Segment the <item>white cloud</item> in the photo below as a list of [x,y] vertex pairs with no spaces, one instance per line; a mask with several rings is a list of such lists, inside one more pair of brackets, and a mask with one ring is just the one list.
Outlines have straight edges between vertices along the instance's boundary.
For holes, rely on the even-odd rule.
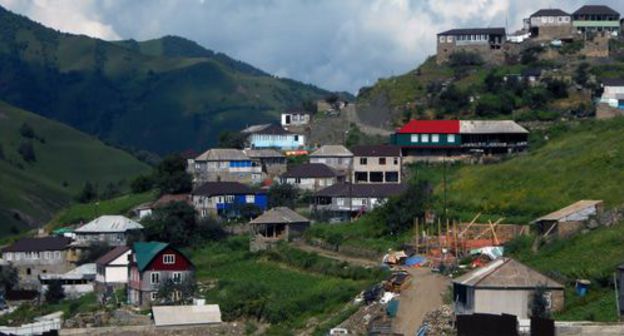
[[[348,90],[355,93],[362,85],[372,85],[377,78],[404,73],[414,68],[428,56],[435,53],[435,33],[457,27],[506,26],[510,31],[521,27],[522,19],[539,8],[558,7],[571,12],[586,1],[579,0],[287,0],[246,1],[232,0],[87,0],[74,1],[50,0],[0,0],[0,4],[57,29],[109,39],[134,38],[139,40],[159,37],[165,35],[179,35],[196,41],[207,48],[222,52],[279,76],[286,76],[333,90]],[[620,11],[624,11],[624,2],[619,0],[602,1]]]

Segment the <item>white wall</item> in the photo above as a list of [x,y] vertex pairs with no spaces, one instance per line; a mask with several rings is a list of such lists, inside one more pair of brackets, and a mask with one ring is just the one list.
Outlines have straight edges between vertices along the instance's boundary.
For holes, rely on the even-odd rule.
[[503,313],[515,315],[520,319],[524,319],[528,318],[528,307],[531,291],[526,290],[484,289],[476,289],[475,292],[474,313],[482,313],[499,314]]

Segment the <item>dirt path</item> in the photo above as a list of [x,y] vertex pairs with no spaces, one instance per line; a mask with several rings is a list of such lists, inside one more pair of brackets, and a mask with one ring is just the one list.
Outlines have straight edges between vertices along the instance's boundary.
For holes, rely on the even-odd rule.
[[406,270],[412,275],[409,287],[402,291],[399,297],[399,308],[397,316],[393,323],[393,331],[405,335],[415,335],[422,322],[425,314],[437,308],[443,304],[442,295],[447,289],[450,283],[449,278],[433,273],[427,268],[410,268]]
[[357,257],[346,256],[346,255],[331,251],[318,247],[309,245],[302,241],[293,242],[291,246],[307,252],[312,252],[322,256],[336,260],[350,263],[355,265],[367,267],[368,266],[374,267],[379,265],[379,262],[377,261],[365,258]]

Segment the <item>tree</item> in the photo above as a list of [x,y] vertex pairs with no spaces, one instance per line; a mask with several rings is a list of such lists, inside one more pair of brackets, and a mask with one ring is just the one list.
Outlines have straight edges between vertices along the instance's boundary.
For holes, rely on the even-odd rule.
[[148,191],[152,189],[154,184],[153,178],[150,176],[145,175],[141,175],[137,177],[131,182],[131,183],[130,187],[132,192],[135,193],[142,193]]
[[462,51],[457,51],[453,53],[449,56],[449,60],[448,62],[451,67],[472,66],[480,65],[484,63],[483,59],[478,53],[466,51],[460,50]]
[[77,201],[81,203],[87,203],[97,199],[97,189],[95,185],[88,181],[87,181],[84,186],[82,190],[77,197]]
[[558,98],[564,98],[568,97],[568,85],[565,81],[556,79],[552,79],[547,81],[546,86],[547,90],[551,93],[553,97]]
[[20,144],[18,148],[18,152],[21,156],[24,161],[27,162],[36,162],[36,157],[32,141],[25,141]]
[[115,184],[111,182],[109,182],[105,187],[103,191],[101,192],[100,199],[107,200],[105,199],[110,199],[116,196],[120,193],[120,191],[119,187]]
[[292,185],[287,183],[281,183],[279,184],[273,184],[269,189],[267,193],[268,200],[268,204],[269,208],[284,206],[286,207],[293,208],[295,207],[298,196],[298,189]]
[[248,138],[243,133],[230,131],[225,131],[220,133],[218,141],[218,146],[222,148],[232,148],[241,149],[245,148],[246,143]]
[[3,146],[4,145],[0,144],[0,160],[4,160],[5,159],[5,155]]
[[394,235],[408,230],[413,227],[413,222],[415,218],[423,218],[426,210],[431,207],[432,189],[430,184],[426,182],[419,182],[414,184],[410,184],[407,190],[404,194],[390,198],[388,202],[380,208],[380,211],[376,213],[379,218],[387,223],[386,229],[386,233]]
[[35,133],[33,128],[28,123],[24,122],[21,126],[19,130],[21,136],[25,138],[32,139],[35,137]]
[[174,282],[172,279],[167,279],[166,281],[162,282],[158,289],[156,296],[157,296],[158,304],[169,305],[176,305],[185,304],[191,302],[197,291],[196,283],[192,277],[188,277],[179,283]]
[[154,180],[156,187],[158,187],[161,193],[165,194],[169,193],[174,194],[190,192],[192,188],[192,177],[186,172],[186,160],[179,156],[173,155],[165,158],[156,168],[154,175]]
[[451,84],[444,90],[440,93],[439,98],[439,107],[443,112],[448,113],[456,113],[462,109],[468,106],[470,102],[470,98],[468,93],[463,91],[458,88],[453,84]]
[[89,248],[84,251],[80,256],[77,262],[78,265],[89,263],[93,263],[102,256],[110,251],[111,247],[107,243],[103,242],[98,242],[90,245]]
[[546,298],[547,291],[545,286],[539,285],[541,286],[537,286],[533,292],[530,303],[531,317],[548,318],[550,317],[550,313],[548,309],[548,302]]
[[46,302],[50,304],[54,304],[58,303],[65,298],[65,292],[61,280],[55,280],[50,280],[47,290],[45,293],[45,298]]
[[588,71],[589,67],[589,63],[584,62],[580,64],[579,64],[576,69],[574,75],[574,81],[578,84],[582,86],[586,85],[589,78]]
[[11,289],[17,284],[18,280],[18,273],[15,267],[10,265],[0,266],[0,287],[6,291]]

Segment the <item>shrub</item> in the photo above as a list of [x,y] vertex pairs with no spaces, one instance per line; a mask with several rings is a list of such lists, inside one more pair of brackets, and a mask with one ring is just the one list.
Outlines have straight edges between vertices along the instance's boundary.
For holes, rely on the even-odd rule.
[[84,186],[82,190],[77,197],[77,201],[81,203],[87,203],[93,201],[97,199],[97,187],[93,184],[91,182],[87,181]]
[[154,182],[152,177],[145,175],[141,175],[137,177],[131,182],[131,183],[130,187],[132,192],[135,193],[142,193],[150,190],[153,188]]
[[88,249],[81,254],[77,262],[78,265],[80,265],[88,263],[92,263],[105,254],[110,251],[110,247],[107,243],[103,242],[96,242],[98,243],[91,244]]
[[48,285],[48,288],[45,294],[45,299],[47,303],[54,304],[58,303],[65,298],[65,293],[61,280],[51,280]]
[[33,128],[28,123],[24,122],[21,126],[19,130],[21,136],[25,138],[32,139],[35,137],[35,133]]
[[453,53],[449,56],[449,60],[448,62],[451,67],[469,66],[473,66],[482,65],[484,62],[481,56],[477,53],[461,50],[463,51],[458,51]]
[[27,162],[31,163],[32,162],[36,162],[36,157],[32,141],[25,141],[20,144],[18,148],[18,152],[21,156],[24,161]]
[[286,207],[293,208],[295,207],[297,198],[299,193],[297,188],[290,184],[286,183],[281,183],[279,184],[273,184],[269,189],[267,193],[268,201],[269,208],[284,206]]
[[164,159],[156,168],[154,175],[154,180],[156,187],[158,187],[161,193],[166,194],[176,194],[190,192],[192,188],[192,178],[186,171],[186,160],[180,156],[172,155]]
[[546,87],[553,97],[558,98],[564,98],[568,97],[568,85],[565,81],[557,79],[551,79],[546,82]]

